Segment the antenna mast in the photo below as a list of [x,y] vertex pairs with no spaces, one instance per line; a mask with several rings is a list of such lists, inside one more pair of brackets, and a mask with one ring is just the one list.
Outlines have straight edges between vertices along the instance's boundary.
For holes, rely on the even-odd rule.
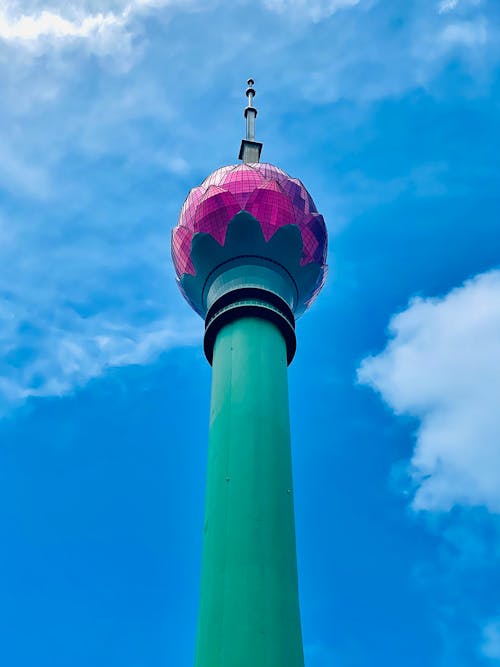
[[244,113],[246,120],[246,139],[242,140],[240,148],[239,157],[244,163],[254,163],[259,162],[263,144],[255,140],[255,121],[257,114],[257,110],[253,105],[253,99],[256,93],[254,87],[254,80],[250,77],[247,82],[246,96],[248,101]]

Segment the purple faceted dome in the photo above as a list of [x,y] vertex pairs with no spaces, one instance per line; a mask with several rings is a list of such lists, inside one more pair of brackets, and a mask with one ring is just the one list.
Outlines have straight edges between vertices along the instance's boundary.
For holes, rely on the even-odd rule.
[[299,180],[291,177],[277,167],[266,163],[255,163],[225,166],[212,173],[201,185],[191,190],[181,210],[179,221],[173,233],[172,245],[173,259],[178,277],[187,273],[194,276],[195,272],[190,255],[192,237],[199,232],[209,233],[220,245],[224,245],[228,224],[237,213],[244,209],[259,221],[265,240],[269,240],[280,227],[291,224],[299,227],[303,242],[302,265],[313,263],[324,265],[326,260],[327,238],[323,217],[318,213],[312,198]]
[[224,248],[229,224],[237,214],[243,211],[248,213],[259,223],[264,240],[268,242],[281,227],[292,225],[299,229],[302,242],[301,267],[317,266],[316,278],[302,301],[307,308],[323,285],[326,273],[327,233],[322,215],[318,213],[312,198],[299,180],[291,177],[274,165],[258,162],[226,166],[215,171],[198,186],[191,190],[181,210],[178,222],[172,233],[172,255],[180,288],[188,300],[199,311],[184,288],[185,280],[198,274],[192,255],[192,240],[198,233],[209,234],[220,246]]

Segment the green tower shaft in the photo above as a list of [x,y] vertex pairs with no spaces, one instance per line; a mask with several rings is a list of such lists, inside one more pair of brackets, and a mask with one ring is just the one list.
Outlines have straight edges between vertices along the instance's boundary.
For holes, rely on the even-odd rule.
[[200,604],[195,667],[304,667],[298,596],[287,378],[287,346],[282,332],[274,323],[261,317],[244,315],[222,326],[214,343],[206,499]]

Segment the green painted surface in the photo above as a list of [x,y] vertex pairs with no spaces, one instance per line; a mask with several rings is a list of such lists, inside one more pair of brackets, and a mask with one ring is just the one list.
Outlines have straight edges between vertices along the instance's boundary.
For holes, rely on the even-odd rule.
[[208,469],[200,607],[195,667],[304,667],[298,596],[289,423],[286,348],[282,335],[272,323],[260,318],[244,317],[224,327],[219,333],[214,347]]

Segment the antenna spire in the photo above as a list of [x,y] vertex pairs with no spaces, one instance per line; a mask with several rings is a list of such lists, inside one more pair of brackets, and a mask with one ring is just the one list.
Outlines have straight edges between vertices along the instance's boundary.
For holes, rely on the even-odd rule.
[[244,113],[246,120],[246,139],[253,141],[255,140],[255,119],[257,115],[257,109],[253,105],[253,98],[255,95],[255,89],[253,88],[254,80],[250,78],[247,82],[248,88],[247,86],[246,95],[248,99],[248,104],[244,111]]
[[255,81],[250,77],[247,82],[246,96],[248,101],[244,113],[246,120],[246,139],[242,140],[240,148],[239,157],[245,163],[252,163],[259,162],[263,143],[255,141],[255,119],[257,115],[257,110],[253,105],[253,99],[256,93],[254,87]]

